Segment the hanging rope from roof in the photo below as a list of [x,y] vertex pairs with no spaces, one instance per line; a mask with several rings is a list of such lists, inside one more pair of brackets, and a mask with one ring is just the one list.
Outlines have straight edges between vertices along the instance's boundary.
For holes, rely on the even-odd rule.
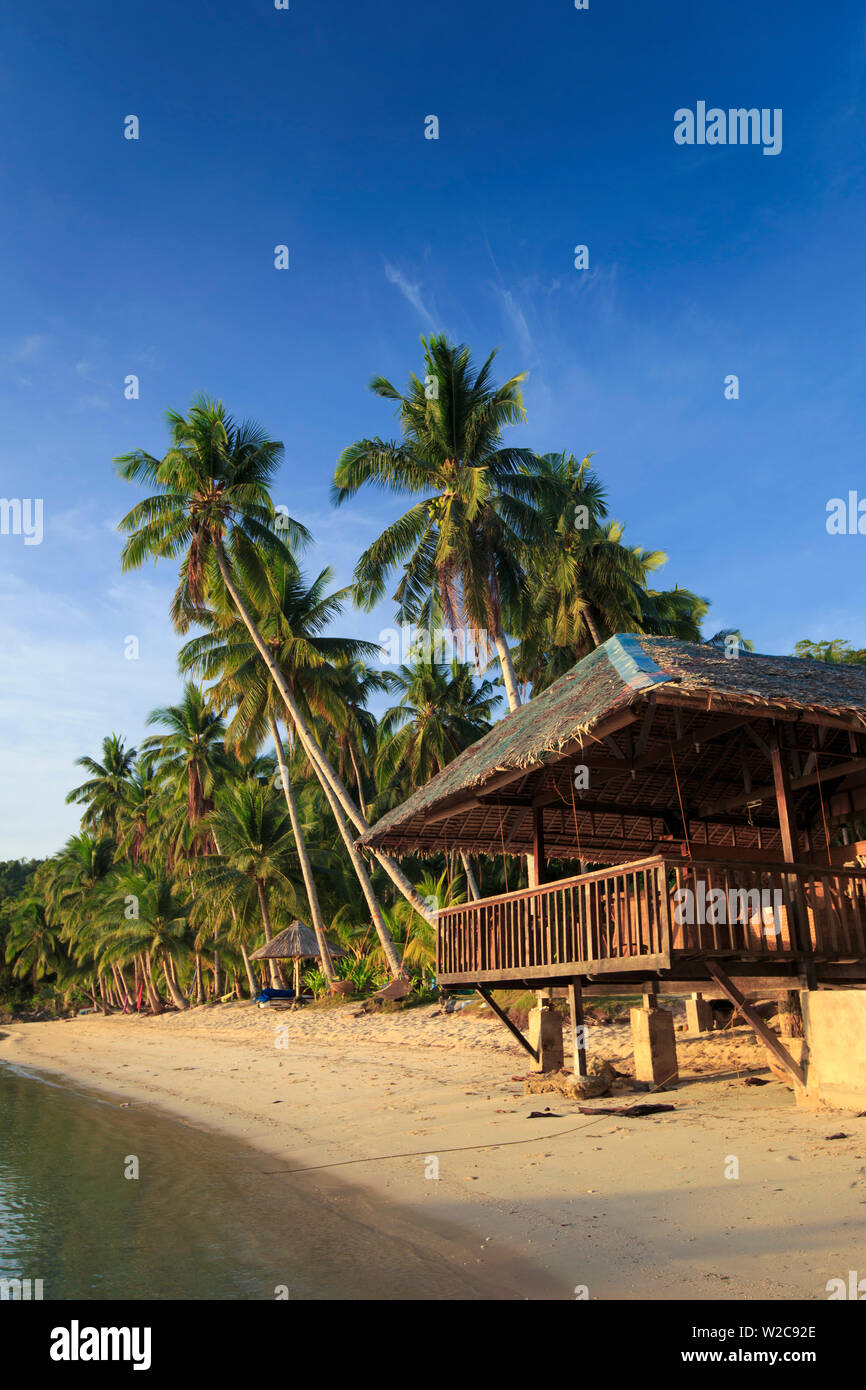
[[582,853],[578,820],[576,810],[576,806],[574,782],[572,777],[570,784],[571,790],[571,797],[578,854],[579,859],[582,864],[584,858]]
[[829,833],[819,767],[819,753],[817,749],[815,751],[815,768],[817,779],[817,787],[818,791],[825,837],[828,865],[832,867],[832,858],[831,854]]
[[678,799],[686,846],[689,859],[691,859],[692,855],[688,826],[682,799],[677,767],[672,741],[668,739]]
[[505,847],[503,822],[502,813],[502,807],[498,806],[498,812],[500,835],[503,859],[503,865],[505,878],[506,892],[510,891],[508,882],[507,859]]

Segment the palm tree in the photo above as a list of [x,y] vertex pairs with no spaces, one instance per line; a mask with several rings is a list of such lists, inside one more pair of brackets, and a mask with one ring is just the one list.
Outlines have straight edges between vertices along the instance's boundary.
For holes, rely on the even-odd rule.
[[706,603],[688,590],[655,591],[648,588],[648,576],[667,561],[665,553],[625,545],[623,524],[607,518],[606,493],[588,456],[579,462],[573,454],[565,452],[540,456],[537,467],[544,484],[539,493],[539,509],[546,539],[540,553],[524,558],[531,579],[512,622],[522,634],[516,662],[522,680],[532,683],[535,692],[541,692],[572,667],[575,662],[617,632],[640,632],[700,641],[700,621],[706,611]]
[[343,451],[337,464],[333,497],[338,506],[367,484],[398,494],[421,497],[361,555],[355,573],[358,602],[370,608],[384,596],[387,574],[401,566],[404,572],[394,596],[400,621],[430,620],[435,590],[446,624],[454,630],[468,628],[476,642],[481,631],[490,633],[499,658],[510,708],[518,708],[520,698],[503,622],[503,606],[515,606],[527,582],[521,558],[529,545],[541,546],[544,536],[536,504],[540,490],[535,457],[529,449],[502,446],[503,428],[526,421],[519,384],[527,373],[521,373],[497,388],[492,381],[493,352],[477,370],[465,345],[456,346],[440,335],[423,339],[425,379],[413,375],[404,394],[381,376],[369,383],[376,395],[397,402],[402,434],[401,440],[360,439]]
[[[677,585],[671,590],[657,591],[649,589],[641,597],[641,628],[646,635],[670,636],[685,641],[698,642],[702,640],[701,625],[709,609],[709,601]],[[715,641],[716,637],[730,635],[734,630],[726,630],[709,640]]]
[[[318,716],[343,729],[352,717],[344,702],[345,665],[374,650],[373,645],[359,640],[324,635],[324,629],[340,613],[348,591],[326,592],[332,571],[325,569],[308,585],[298,570],[276,559],[270,567],[266,589],[257,602],[245,594],[244,600],[308,724]],[[243,758],[253,752],[269,734],[273,741],[282,787],[292,823],[312,921],[322,959],[322,970],[330,984],[336,979],[327,943],[313,871],[295,800],[278,722],[285,715],[278,690],[261,661],[244,623],[231,610],[205,618],[210,631],[186,643],[179,656],[181,670],[197,669],[207,678],[219,677],[209,693],[212,701],[223,713],[235,708],[226,733]],[[385,929],[384,919],[373,916],[378,930]]]
[[179,704],[154,709],[147,717],[147,725],[163,725],[167,732],[148,737],[143,746],[144,750],[154,756],[154,768],[157,774],[183,785],[186,793],[186,818],[192,833],[192,853],[206,852],[209,847],[197,829],[205,816],[213,809],[215,788],[220,774],[226,771],[228,764],[223,743],[225,727],[221,718],[210,709],[202,690],[192,682],[187,682]]
[[[147,557],[184,557],[171,611],[176,627],[183,632],[201,615],[206,595],[218,609],[227,605],[227,595],[243,621],[282,698],[295,729],[317,773],[374,916],[380,910],[345,816],[364,832],[369,827],[315,739],[241,593],[236,575],[245,572],[261,585],[267,583],[266,560],[282,559],[286,565],[295,563],[281,536],[294,545],[310,538],[304,526],[283,515],[279,526],[268,486],[282,454],[282,443],[270,440],[259,426],[247,421],[237,426],[220,403],[197,397],[187,419],[173,411],[168,415],[174,443],[162,461],[140,450],[115,460],[122,478],[149,482],[161,490],[136,505],[119,524],[129,534],[121,556],[124,570],[140,566]],[[404,896],[423,914],[428,910],[400,868],[387,854],[376,855]]]
[[493,683],[487,680],[475,685],[471,668],[455,659],[450,665],[421,660],[385,674],[391,691],[399,694],[399,702],[385,712],[379,723],[380,745],[375,767],[380,779],[405,770],[412,790],[427,782],[460,752],[489,730],[492,711],[497,695]]
[[[257,901],[266,943],[273,939],[270,894],[279,893],[297,915],[298,909],[297,887],[294,875],[297,863],[291,819],[284,811],[275,790],[252,778],[225,788],[207,822],[220,846],[220,854],[202,863],[199,877],[206,895],[223,904],[233,900],[240,914],[249,911],[252,896]],[[270,964],[272,984],[278,988],[282,977],[274,960]]]
[[79,966],[89,962],[97,966],[93,978],[93,996],[95,1004],[97,988],[102,995],[103,1010],[107,1007],[100,972],[90,940],[89,925],[100,909],[116,873],[117,846],[113,834],[95,835],[85,832],[70,838],[46,868],[44,883],[44,898],[49,915],[61,923],[61,938],[71,943],[70,953]]
[[114,839],[109,835],[98,836],[84,832],[70,838],[52,862],[46,885],[46,900],[49,910],[63,922],[65,935],[72,933],[86,914],[88,904],[114,871],[116,850]]
[[[159,960],[169,995],[178,1010],[186,1010],[187,1003],[179,987],[175,965],[189,954],[187,936],[192,900],[184,894],[173,877],[163,869],[148,865],[142,865],[119,874],[115,890],[107,899],[100,917],[103,933],[100,945],[104,963],[124,965],[136,959],[145,961],[145,977],[151,1008],[158,1013],[162,1008],[154,977],[153,962]],[[125,915],[118,921],[121,910],[131,899],[135,904],[134,916]]]
[[91,778],[67,794],[66,803],[84,804],[86,808],[82,817],[82,827],[88,830],[109,833],[117,839],[118,822],[129,795],[129,785],[134,771],[136,752],[134,748],[125,748],[122,738],[113,733],[103,740],[103,763],[86,756],[77,759],[76,764],[91,773]]
[[118,816],[118,850],[120,855],[134,864],[144,861],[147,857],[149,832],[158,814],[160,795],[159,780],[155,773],[153,755],[140,753],[129,780],[127,792]]
[[[471,668],[455,659],[449,666],[431,661],[421,660],[385,674],[389,687],[400,694],[399,703],[385,712],[379,724],[380,745],[375,769],[380,782],[404,772],[411,790],[426,783],[460,752],[489,730],[492,710],[498,696],[494,684],[486,679],[476,686]],[[480,893],[468,856],[460,853],[472,897],[478,898]]]
[[28,898],[13,912],[6,941],[5,956],[7,963],[13,963],[12,973],[14,978],[24,979],[30,974],[33,990],[37,988],[40,976],[60,969],[62,962],[59,927],[48,919],[44,903],[35,898]]
[[386,673],[370,667],[356,657],[337,660],[336,673],[341,701],[332,730],[336,748],[339,772],[342,778],[347,763],[351,765],[359,805],[368,817],[364,786],[365,775],[369,777],[378,741],[378,724],[375,716],[367,707],[369,700],[388,689]]

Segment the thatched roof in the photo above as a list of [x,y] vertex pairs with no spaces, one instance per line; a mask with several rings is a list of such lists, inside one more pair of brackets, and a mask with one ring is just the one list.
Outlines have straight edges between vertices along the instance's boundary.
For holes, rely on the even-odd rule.
[[[546,840],[548,855],[573,853],[582,822],[595,802],[603,801],[608,821],[586,823],[587,847],[595,852],[610,838],[615,817],[621,824],[612,853],[650,851],[656,840],[671,832],[652,820],[676,805],[668,747],[676,758],[687,814],[705,822],[705,808],[719,799],[712,793],[767,783],[766,760],[742,728],[734,739],[710,745],[723,730],[748,723],[766,739],[774,721],[813,728],[800,738],[802,757],[808,757],[815,727],[822,726],[818,767],[828,779],[827,761],[851,761],[854,733],[866,730],[866,667],[746,653],[729,659],[721,649],[671,639],[621,635],[608,640],[541,695],[511,713],[399,807],[386,814],[359,842],[362,846],[422,854],[457,848],[489,853],[524,853],[532,844],[531,805],[544,798],[567,807],[569,827],[562,812]],[[579,792],[574,810],[567,762],[588,764],[592,790]],[[748,827],[761,822],[769,834],[774,818],[760,808],[747,814],[736,812]],[[639,826],[623,826],[622,811],[639,804],[648,809]],[[725,814],[710,820],[726,833],[737,817]],[[736,746],[736,767],[725,766],[725,750]],[[725,843],[722,832],[706,830],[707,842]],[[800,753],[793,749],[791,771],[796,776]],[[769,840],[756,835],[750,838],[767,848]]]
[[[317,940],[314,931],[299,920],[295,920],[268,943],[252,953],[250,958],[254,960],[319,958],[320,954]],[[328,941],[328,946],[332,956],[337,956],[345,954],[339,947]]]

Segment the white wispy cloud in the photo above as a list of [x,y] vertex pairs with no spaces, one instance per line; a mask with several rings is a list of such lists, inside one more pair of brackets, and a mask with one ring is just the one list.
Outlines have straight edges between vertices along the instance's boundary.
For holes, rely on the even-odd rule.
[[30,334],[25,336],[16,343],[9,354],[9,360],[15,363],[31,362],[37,359],[47,341],[46,336],[41,334]]
[[437,327],[437,320],[434,314],[427,306],[422,297],[420,284],[411,282],[399,268],[386,261],[384,267],[386,279],[398,288],[405,298],[432,330]]

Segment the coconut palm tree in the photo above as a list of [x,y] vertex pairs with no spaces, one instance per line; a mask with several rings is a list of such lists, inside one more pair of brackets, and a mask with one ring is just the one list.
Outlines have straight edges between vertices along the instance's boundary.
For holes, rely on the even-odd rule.
[[76,765],[84,768],[92,775],[88,780],[67,794],[66,803],[84,804],[85,808],[82,818],[82,828],[92,831],[106,832],[117,838],[118,822],[129,795],[130,781],[134,773],[136,748],[126,748],[122,739],[114,732],[103,740],[103,763],[86,756],[76,759]]
[[354,571],[358,601],[370,608],[384,596],[387,575],[401,566],[404,572],[395,594],[400,622],[429,621],[432,594],[436,591],[446,624],[453,630],[470,630],[476,643],[481,632],[488,633],[498,654],[510,708],[518,708],[520,698],[503,620],[503,607],[515,607],[527,581],[521,557],[531,545],[541,547],[544,536],[537,505],[540,487],[534,454],[528,449],[503,446],[503,428],[526,421],[520,388],[525,372],[496,387],[491,377],[495,352],[476,370],[467,347],[435,335],[423,340],[424,379],[412,375],[404,394],[383,377],[375,377],[369,386],[377,395],[396,402],[402,433],[401,439],[361,438],[342,452],[336,468],[333,496],[338,506],[368,484],[399,495],[416,495],[420,498],[367,548]]
[[[297,569],[276,559],[269,569],[267,585],[257,600],[245,594],[244,600],[309,726],[318,717],[343,730],[353,717],[345,706],[346,664],[375,650],[372,644],[353,639],[325,635],[324,630],[340,613],[348,590],[326,593],[332,572],[326,568],[309,585]],[[313,926],[321,953],[323,973],[330,984],[336,979],[327,943],[312,866],[297,809],[279,726],[285,712],[278,689],[261,660],[244,623],[231,608],[204,619],[210,631],[190,640],[179,653],[181,669],[200,671],[205,678],[218,677],[208,696],[222,713],[235,709],[225,735],[245,758],[269,736],[273,740],[281,784],[292,823]],[[373,916],[378,930],[385,928],[384,918]],[[292,725],[286,726],[291,740]]]
[[540,693],[573,666],[575,662],[617,632],[640,632],[700,641],[700,621],[706,611],[706,603],[686,589],[660,591],[648,589],[648,576],[667,562],[666,554],[624,544],[624,525],[607,517],[607,496],[589,455],[579,462],[573,454],[565,452],[540,456],[537,467],[544,484],[539,493],[539,510],[546,539],[533,567],[527,553],[526,564],[530,580],[511,623],[522,635],[515,663],[522,679]]
[[113,872],[115,867],[116,846],[112,835],[97,836],[84,831],[79,835],[70,837],[52,862],[46,883],[46,900],[48,908],[62,923],[66,937],[74,931],[87,912],[88,905]]
[[104,963],[124,965],[140,958],[145,962],[145,980],[152,1010],[158,1014],[162,1008],[154,973],[154,961],[160,964],[168,993],[179,1011],[188,1007],[178,983],[175,964],[186,959],[189,952],[188,928],[193,902],[174,876],[159,867],[144,864],[119,873],[113,892],[107,896],[100,918],[102,933],[100,954]]
[[[380,911],[346,816],[363,832],[369,827],[315,739],[240,591],[237,575],[245,572],[253,587],[267,583],[266,562],[281,559],[289,566],[295,562],[284,541],[296,545],[310,538],[305,528],[286,515],[277,516],[268,487],[282,455],[283,444],[269,439],[260,427],[248,421],[237,426],[220,403],[197,397],[187,418],[169,411],[173,445],[162,461],[140,450],[116,459],[119,474],[128,480],[147,482],[161,490],[136,505],[118,525],[129,534],[121,556],[124,570],[140,566],[146,558],[183,556],[180,582],[171,606],[173,622],[183,632],[201,615],[207,597],[218,610],[230,600],[243,621],[282,698],[297,734],[314,766],[374,916]],[[398,865],[387,854],[376,855],[400,891],[423,913],[428,910]]]
[[330,728],[335,746],[338,769],[342,778],[346,765],[350,766],[357,791],[358,801],[365,815],[369,816],[365,794],[365,777],[369,779],[375,758],[378,740],[378,725],[375,715],[367,708],[369,700],[388,689],[385,673],[369,666],[357,658],[347,658],[336,661],[336,675],[341,701],[337,716]]
[[187,682],[180,703],[152,710],[146,721],[149,726],[162,725],[166,732],[150,736],[143,744],[143,750],[153,756],[155,774],[184,787],[186,795],[186,819],[191,830],[192,854],[206,852],[210,847],[198,831],[201,821],[214,807],[214,791],[220,776],[229,766],[224,746],[225,727],[221,718],[210,708],[202,690],[192,682]]
[[31,897],[19,905],[12,915],[6,942],[5,958],[7,963],[11,963],[13,978],[23,979],[30,975],[33,989],[37,988],[41,976],[61,969],[63,957],[59,925],[49,919],[44,902]]
[[493,683],[486,679],[476,686],[471,668],[455,659],[450,665],[422,660],[385,673],[391,692],[399,695],[398,703],[384,712],[379,724],[380,743],[375,767],[380,780],[405,769],[412,789],[424,785],[460,752],[488,731],[497,693]]
[[[404,772],[411,790],[425,784],[460,752],[488,731],[497,694],[494,684],[486,679],[476,685],[471,667],[454,659],[450,665],[422,660],[386,673],[386,681],[392,691],[399,694],[399,702],[384,713],[379,725],[380,746],[376,761],[376,771],[380,784]],[[472,897],[480,897],[477,881],[467,855],[460,853]]]
[[135,864],[142,862],[147,858],[149,832],[158,816],[160,799],[160,781],[154,770],[154,755],[140,752],[130,777],[126,795],[118,815],[118,850],[121,857]]
[[[298,861],[291,820],[274,789],[252,778],[231,785],[222,790],[215,809],[207,819],[208,828],[212,830],[220,847],[220,854],[202,862],[197,879],[207,896],[221,903],[234,902],[240,915],[248,911],[253,897],[258,904],[265,941],[272,941],[271,897],[277,893],[296,916],[300,910],[297,886]],[[282,977],[276,962],[270,961],[272,983],[279,988]]]

